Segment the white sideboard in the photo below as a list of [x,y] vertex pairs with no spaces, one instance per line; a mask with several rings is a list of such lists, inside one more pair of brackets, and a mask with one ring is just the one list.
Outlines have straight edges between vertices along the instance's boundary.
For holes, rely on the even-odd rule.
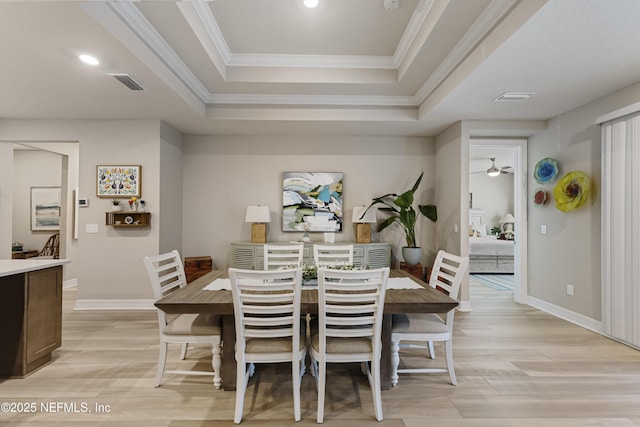
[[[388,243],[358,243],[342,242],[335,245],[353,244],[354,248],[354,256],[353,261],[355,266],[367,268],[377,268],[390,266],[391,260],[391,245]],[[259,270],[263,270],[264,258],[264,243],[237,242],[231,243],[232,257],[232,267],[237,268]],[[305,243],[304,247],[303,262],[306,265],[314,265],[313,252],[313,243]]]

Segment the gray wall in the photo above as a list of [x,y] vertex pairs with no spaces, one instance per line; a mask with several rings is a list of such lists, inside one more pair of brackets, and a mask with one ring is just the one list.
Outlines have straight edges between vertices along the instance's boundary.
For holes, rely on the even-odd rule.
[[31,187],[61,187],[61,180],[62,160],[61,155],[38,150],[19,150],[14,152],[14,183],[13,206],[12,239],[23,243],[25,249],[41,250],[53,231],[31,231],[30,196]]
[[[403,192],[410,189],[421,172],[426,172],[415,199],[422,204],[434,202],[434,144],[430,138],[405,137],[220,137],[186,136],[184,140],[184,256],[211,255],[219,268],[227,268],[231,262],[229,244],[234,241],[250,241],[250,225],[244,222],[246,206],[259,204],[269,206],[271,213],[271,222],[268,226],[268,241],[285,241],[301,239],[302,233],[282,231],[282,173],[287,171],[344,172],[344,215],[343,232],[336,233],[335,242],[355,240],[351,217],[354,206],[368,205],[373,197],[393,192]],[[406,245],[403,232],[395,225],[379,234],[373,232],[373,239],[393,243],[393,258],[398,259],[401,246]],[[427,249],[423,263],[435,246],[433,223],[422,217],[418,222],[419,243]],[[311,233],[312,241],[322,241],[323,233]]]
[[487,226],[487,233],[490,233],[492,227],[499,226],[499,221],[502,216],[507,213],[514,213],[514,174],[502,174],[496,177],[490,177],[485,173],[469,174],[469,190],[473,195],[473,209],[484,210],[484,221]]
[[[552,157],[559,161],[560,177],[570,171],[577,170],[586,172],[591,178],[591,196],[587,203],[577,211],[566,213],[556,210],[553,198],[543,207],[534,207],[530,201],[528,229],[529,234],[528,269],[529,296],[596,320],[601,320],[601,200],[599,192],[601,175],[601,129],[595,123],[597,117],[638,101],[640,97],[640,83],[549,120],[548,129],[532,137],[529,143],[529,166],[530,170],[529,195],[539,186],[532,176],[535,165],[541,158]],[[566,295],[566,284],[574,285],[574,296]],[[547,226],[547,235],[541,235],[539,227],[543,224]],[[552,185],[543,186],[551,193],[559,178]]]

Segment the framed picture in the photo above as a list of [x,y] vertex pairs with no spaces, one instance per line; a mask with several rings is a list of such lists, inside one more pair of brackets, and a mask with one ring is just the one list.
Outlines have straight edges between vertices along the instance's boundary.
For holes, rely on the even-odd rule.
[[339,172],[283,172],[283,231],[298,231],[335,232],[342,231],[343,213],[343,173]]
[[122,197],[126,198],[135,196],[141,197],[141,165],[97,165],[97,196],[113,198]]
[[31,187],[31,231],[53,231],[60,230],[61,189],[60,187]]

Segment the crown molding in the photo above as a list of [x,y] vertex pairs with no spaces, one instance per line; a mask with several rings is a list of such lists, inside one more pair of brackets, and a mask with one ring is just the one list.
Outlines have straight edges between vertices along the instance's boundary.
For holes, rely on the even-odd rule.
[[133,3],[127,2],[109,2],[108,5],[125,24],[148,46],[191,91],[203,101],[209,93],[205,87],[180,58],[164,39],[156,30]]
[[428,97],[451,73],[503,18],[520,0],[493,0],[491,3],[483,12],[443,61],[429,77],[415,94],[416,98],[420,104],[425,101]]
[[414,96],[377,96],[355,95],[351,96],[343,95],[288,95],[244,94],[212,94],[206,99],[207,104],[259,105],[308,105],[331,106],[372,106],[417,107],[418,105]]

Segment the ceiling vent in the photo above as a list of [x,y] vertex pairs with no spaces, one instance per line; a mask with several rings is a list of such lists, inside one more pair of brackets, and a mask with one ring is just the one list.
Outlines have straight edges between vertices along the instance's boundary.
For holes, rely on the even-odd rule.
[[524,101],[528,99],[536,93],[528,92],[505,92],[493,100],[496,101]]
[[145,89],[136,82],[127,74],[110,74],[108,75],[113,77],[131,90],[137,91],[141,91]]

